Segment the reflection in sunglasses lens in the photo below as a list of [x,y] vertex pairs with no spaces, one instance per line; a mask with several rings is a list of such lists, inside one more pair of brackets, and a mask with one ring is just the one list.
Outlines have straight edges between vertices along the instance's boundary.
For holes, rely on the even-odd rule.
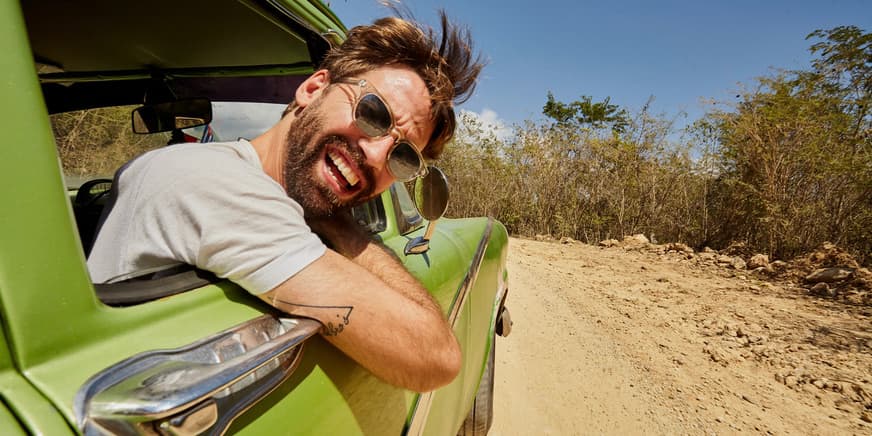
[[392,124],[391,115],[383,101],[376,94],[366,94],[360,98],[355,111],[355,117],[358,125],[364,133],[370,136],[377,137],[387,134]]
[[[371,137],[381,137],[389,134],[393,124],[392,116],[385,102],[377,94],[369,93],[360,97],[354,109],[355,124],[367,135]],[[399,140],[388,156],[388,165],[392,174],[399,180],[408,181],[418,176],[423,165],[422,158],[412,144],[404,140]]]
[[404,141],[398,143],[391,153],[388,161],[391,171],[397,179],[404,180],[409,180],[416,176],[421,166],[421,162],[419,157],[410,143]]

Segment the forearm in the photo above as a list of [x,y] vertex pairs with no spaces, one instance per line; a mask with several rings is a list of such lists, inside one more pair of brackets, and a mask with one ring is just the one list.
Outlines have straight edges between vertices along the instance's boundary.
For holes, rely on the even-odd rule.
[[374,274],[329,250],[313,267],[305,269],[274,290],[261,297],[277,308],[288,313],[315,319],[324,325],[323,335],[346,354],[380,378],[392,384],[418,391],[432,390],[453,380],[459,370],[461,360],[459,347],[442,314],[426,308],[388,286]]
[[353,224],[339,234],[335,230],[326,235],[332,241],[337,252],[373,274],[397,292],[427,310],[442,314],[442,310],[438,304],[416,278],[410,274],[395,255],[388,248],[373,240],[364,230]]
[[345,214],[326,220],[313,220],[309,226],[333,246],[322,257],[269,293],[260,295],[264,300],[287,313],[316,319],[324,325],[322,335],[346,354],[380,378],[392,384],[421,392],[431,390],[449,383],[459,372],[462,360],[459,345],[440,307],[425,289],[391,252],[375,241]]

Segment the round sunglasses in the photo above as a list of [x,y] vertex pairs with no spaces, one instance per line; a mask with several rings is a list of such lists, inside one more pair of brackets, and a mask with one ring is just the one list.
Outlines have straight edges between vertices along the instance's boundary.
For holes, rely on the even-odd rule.
[[355,100],[352,109],[354,123],[363,133],[372,138],[381,138],[392,134],[395,129],[397,136],[387,158],[389,172],[398,180],[404,182],[410,181],[427,174],[427,166],[424,158],[416,146],[410,141],[404,138],[401,132],[395,128],[395,120],[389,107],[384,99],[373,85],[363,79],[347,79],[347,83],[355,84],[361,89]]

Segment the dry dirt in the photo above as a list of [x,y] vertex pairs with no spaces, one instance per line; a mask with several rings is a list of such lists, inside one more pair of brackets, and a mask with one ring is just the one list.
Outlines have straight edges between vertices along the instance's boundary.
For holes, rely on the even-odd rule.
[[749,272],[705,264],[693,254],[597,247],[581,244],[511,239],[509,257],[510,279],[509,305],[515,326],[510,337],[497,339],[494,423],[490,435],[587,434],[872,434],[872,308],[814,297],[795,285],[773,284]]

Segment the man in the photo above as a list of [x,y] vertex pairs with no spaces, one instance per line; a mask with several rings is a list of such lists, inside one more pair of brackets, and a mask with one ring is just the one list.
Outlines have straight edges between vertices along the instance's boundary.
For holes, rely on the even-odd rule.
[[[442,13],[442,38],[401,18],[385,18],[351,30],[347,42],[330,52],[319,70],[302,83],[280,122],[254,140],[219,144],[181,144],[148,153],[128,163],[115,175],[118,193],[96,239],[88,263],[94,282],[112,282],[186,263],[228,278],[283,312],[318,320],[323,324],[322,335],[365,368],[391,384],[422,392],[448,384],[457,374],[462,363],[458,344],[438,305],[398,261],[350,220],[348,209],[381,193],[397,179],[410,180],[425,173],[424,157],[435,159],[454,132],[453,102],[467,99],[483,64],[472,56],[470,36],[449,23]],[[328,250],[314,231],[332,246]]]

